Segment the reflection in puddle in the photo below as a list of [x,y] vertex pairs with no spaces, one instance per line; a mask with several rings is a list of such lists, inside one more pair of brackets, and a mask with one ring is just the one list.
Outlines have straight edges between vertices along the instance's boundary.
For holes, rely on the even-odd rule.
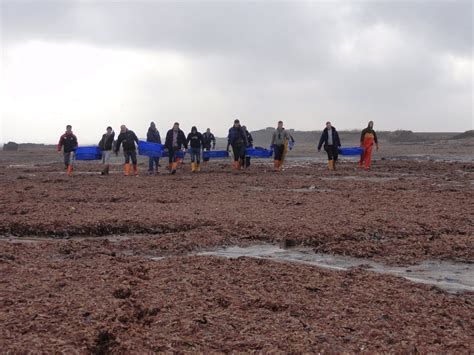
[[237,258],[242,256],[292,262],[297,262],[335,270],[347,270],[354,267],[364,267],[371,271],[381,273],[399,276],[414,282],[434,285],[443,289],[449,292],[474,291],[474,264],[448,262],[442,261],[427,261],[420,264],[408,267],[396,267],[388,266],[365,259],[327,254],[316,254],[308,249],[284,249],[271,245],[257,245],[259,246],[241,247],[231,247],[198,253],[197,255],[204,256],[216,256],[232,258]]

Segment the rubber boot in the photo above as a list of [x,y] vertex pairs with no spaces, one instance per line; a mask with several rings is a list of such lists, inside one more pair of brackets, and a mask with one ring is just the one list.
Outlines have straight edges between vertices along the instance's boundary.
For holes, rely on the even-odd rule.
[[283,163],[284,162],[280,160],[278,163],[278,171],[282,171]]
[[131,164],[128,163],[124,164],[124,174],[125,176],[129,176],[130,172],[130,165]]
[[172,175],[176,174],[177,164],[178,166],[177,162],[173,162],[171,165],[171,173]]
[[172,167],[172,163],[169,163],[167,167],[168,171],[170,171],[171,173]]
[[238,161],[234,161],[233,164],[233,170],[235,171],[239,170],[240,162]]
[[332,160],[328,160],[328,169],[330,170],[334,170],[334,163],[333,165],[334,161]]
[[138,166],[137,164],[133,164],[133,169],[135,177],[136,176],[138,176]]
[[199,172],[200,172],[200,163],[196,163],[196,171]]
[[194,173],[196,170],[196,165],[193,161],[191,164],[192,172]]
[[109,175],[109,165],[105,165],[101,173],[101,175]]
[[279,171],[280,167],[280,161],[278,160],[274,160],[274,169],[275,171]]
[[67,175],[71,176],[72,174],[73,168],[72,164],[69,164],[67,168]]

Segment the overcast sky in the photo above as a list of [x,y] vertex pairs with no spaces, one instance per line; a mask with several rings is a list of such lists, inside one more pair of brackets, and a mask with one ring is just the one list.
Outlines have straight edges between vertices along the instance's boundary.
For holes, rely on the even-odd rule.
[[417,131],[464,131],[473,128],[473,1],[376,1],[342,2],[296,1],[288,2],[256,1],[210,2],[194,1],[45,1],[1,0],[1,114],[0,141],[55,143],[67,124],[71,124],[81,143],[96,143],[108,124],[117,130],[123,122],[140,137],[144,137],[150,121],[155,121],[162,134],[177,120],[187,133],[194,124],[201,130],[209,127],[222,137],[237,117],[252,130],[276,125],[277,120],[285,120],[285,127],[301,130],[320,130],[328,119],[340,130],[362,128],[372,119],[379,130],[407,129]]

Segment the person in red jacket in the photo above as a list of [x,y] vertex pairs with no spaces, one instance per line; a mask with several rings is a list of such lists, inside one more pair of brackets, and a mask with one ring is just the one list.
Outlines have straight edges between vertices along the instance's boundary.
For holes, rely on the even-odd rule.
[[369,120],[368,127],[361,131],[360,143],[360,147],[364,148],[364,151],[361,156],[359,163],[359,167],[362,168],[365,162],[365,169],[369,171],[372,157],[372,152],[374,143],[378,152],[378,148],[379,149],[377,136],[373,128],[374,122]]
[[73,156],[74,152],[78,145],[77,137],[73,134],[71,125],[66,125],[66,131],[60,138],[57,148],[58,152],[63,151],[63,155],[65,167],[68,175],[72,175],[73,167],[72,162],[73,164]]

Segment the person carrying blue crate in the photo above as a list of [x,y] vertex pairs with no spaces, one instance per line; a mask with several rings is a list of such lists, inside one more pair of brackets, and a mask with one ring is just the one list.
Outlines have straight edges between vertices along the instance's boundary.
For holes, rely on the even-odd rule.
[[176,173],[177,165],[177,152],[183,149],[187,149],[187,142],[186,137],[183,131],[179,127],[179,123],[175,122],[172,129],[170,129],[167,133],[165,141],[165,147],[168,151],[169,155],[169,169],[171,174],[173,175]]
[[124,124],[121,127],[121,132],[118,136],[114,151],[118,156],[121,144],[123,148],[123,152],[125,160],[124,167],[124,175],[129,177],[130,173],[130,159],[132,160],[134,175],[138,177],[138,170],[136,149],[136,145],[139,141],[135,133],[127,128]]
[[[212,131],[208,127],[205,133],[203,133],[203,140],[204,144],[203,145],[204,151],[210,151],[212,146],[212,149],[215,149],[216,141],[214,134],[210,132]],[[208,157],[204,157],[203,159],[205,162],[209,161],[209,158]]]
[[98,145],[101,150],[101,154],[103,169],[100,175],[109,175],[110,158],[113,148],[115,133],[109,125],[106,129],[106,133],[103,134],[101,139]]
[[247,139],[245,132],[241,126],[239,119],[234,119],[234,125],[229,129],[227,149],[229,152],[229,148],[231,145],[232,149],[234,158],[233,169],[236,170],[240,170],[244,166],[245,162],[245,151],[248,144]]
[[60,138],[59,142],[57,146],[57,151],[60,152],[63,150],[63,159],[68,176],[72,175],[73,167],[73,155],[75,150],[78,146],[78,142],[77,137],[73,134],[71,125],[66,125],[66,131]]
[[272,150],[273,148],[274,154],[274,171],[281,171],[282,169],[284,158],[286,148],[290,139],[293,143],[294,141],[293,137],[290,134],[283,126],[283,121],[278,121],[277,126],[272,136],[271,145]]
[[331,122],[328,121],[321,135],[317,149],[319,153],[324,143],[324,149],[327,153],[328,157],[328,166],[329,170],[335,170],[335,164],[338,158],[338,150],[341,146],[339,136],[336,128],[331,125]]
[[[245,125],[242,127],[245,132],[247,140],[247,144],[246,148],[252,148],[253,146],[253,138],[251,134],[247,129]],[[246,156],[245,159],[245,168],[249,168],[251,164],[251,158],[250,156]]]
[[[150,126],[148,129],[146,142],[161,144],[161,139],[159,131],[158,131],[154,122],[150,122]],[[149,157],[149,166],[148,173],[151,174],[155,173],[156,174],[158,173],[159,161],[160,157]]]
[[199,172],[200,168],[201,150],[204,145],[203,135],[197,130],[196,126],[193,126],[190,133],[188,134],[186,142],[190,147],[191,159],[192,168],[192,172]]

